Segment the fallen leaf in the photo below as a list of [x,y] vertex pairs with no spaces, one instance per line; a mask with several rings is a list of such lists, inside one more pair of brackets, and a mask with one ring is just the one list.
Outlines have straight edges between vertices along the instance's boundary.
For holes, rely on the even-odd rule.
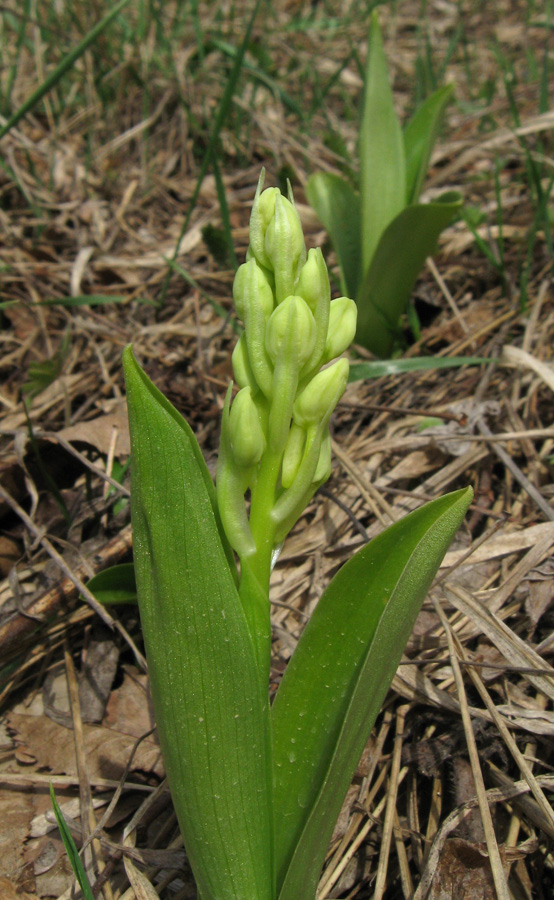
[[[8,727],[15,733],[17,741],[41,768],[45,767],[55,774],[77,775],[75,752],[74,732],[44,716],[34,716],[11,712],[7,717]],[[84,724],[83,733],[88,775],[91,780],[104,779],[120,780],[135,742],[136,737],[110,728]],[[140,771],[163,778],[163,768],[159,746],[152,735],[141,742],[135,754],[130,772]]]
[[[486,850],[479,845],[459,838],[448,838],[443,848],[427,899],[428,900],[473,900],[496,900],[496,892],[489,860]],[[499,847],[503,867],[507,876],[513,860],[508,861],[503,847]]]
[[4,900],[40,900],[36,895],[25,892],[20,892],[14,884],[14,883],[7,878],[0,876],[0,897]]
[[111,412],[89,420],[80,422],[63,429],[59,432],[59,436],[70,442],[83,442],[95,447],[102,455],[107,456],[113,439],[113,430],[117,428],[117,437],[115,445],[115,454],[118,458],[130,456],[130,441],[126,403],[123,399]]
[[104,725],[115,730],[135,737],[139,737],[154,727],[154,716],[148,686],[148,679],[133,666],[124,666],[124,679],[122,684],[117,690],[113,691],[107,704]]

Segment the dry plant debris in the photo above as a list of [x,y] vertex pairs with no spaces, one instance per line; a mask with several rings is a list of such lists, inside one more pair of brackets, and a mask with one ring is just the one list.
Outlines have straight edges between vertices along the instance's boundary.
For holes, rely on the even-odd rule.
[[[0,467],[0,816],[11,825],[1,833],[0,895],[7,900],[71,896],[72,876],[52,818],[47,788],[51,779],[98,894],[109,900],[195,897],[152,729],[136,611],[128,607],[99,614],[78,596],[82,582],[109,565],[130,559],[131,538],[124,467],[129,451],[120,362],[121,350],[130,341],[153,379],[190,421],[208,458],[214,449],[235,336],[230,310],[231,260],[213,257],[204,228],[223,228],[217,180],[211,169],[203,181],[185,238],[177,243],[232,61],[217,41],[237,46],[250,4],[198,3],[170,42],[159,33],[179,21],[178,4],[168,3],[143,23],[133,1],[123,15],[128,29],[105,34],[58,87],[1,140],[0,215],[1,300]],[[403,0],[381,13],[400,109],[413,105],[413,72],[420,88],[444,64],[443,78],[455,82],[457,99],[433,165],[429,196],[455,186],[481,215],[473,234],[462,221],[445,232],[440,251],[417,284],[416,305],[425,328],[407,355],[479,355],[496,361],[485,366],[389,377],[351,384],[334,422],[335,470],[327,491],[318,496],[285,546],[273,585],[275,685],[324,584],[352,550],[419,503],[468,482],[476,488],[475,503],[417,624],[337,825],[318,896],[427,900],[450,898],[551,898],[554,890],[553,736],[554,732],[554,564],[553,293],[550,233],[537,222],[529,167],[539,166],[543,191],[550,190],[553,114],[540,108],[540,65],[551,78],[546,11],[532,3],[427,3]],[[254,28],[255,39],[217,149],[236,257],[245,257],[248,208],[262,163],[274,179],[292,177],[304,225],[314,246],[326,240],[302,193],[309,171],[345,167],[343,151],[354,148],[361,81],[355,57],[365,58],[366,23],[355,4],[278,2]],[[2,27],[4,104],[20,105],[79,37],[76,18],[61,36],[38,0],[20,43],[14,40],[23,8],[8,1]]]

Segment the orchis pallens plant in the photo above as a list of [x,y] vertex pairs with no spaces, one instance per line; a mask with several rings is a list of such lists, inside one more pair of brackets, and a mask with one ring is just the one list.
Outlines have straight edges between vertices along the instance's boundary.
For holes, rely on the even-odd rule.
[[422,204],[418,202],[445,108],[452,96],[452,84],[442,87],[429,96],[403,129],[395,110],[377,12],[373,12],[369,32],[363,108],[358,142],[360,175],[358,192],[340,176],[328,173],[314,173],[308,181],[306,191],[308,199],[327,231],[334,245],[341,271],[342,289],[356,300],[358,313],[356,341],[381,358],[389,357],[395,348],[402,345],[401,316],[407,310],[413,287],[426,258],[435,251],[439,236],[461,209],[462,197],[457,191],[448,191],[430,203]]
[[202,900],[313,900],[328,843],[343,800],[425,594],[471,500],[470,488],[436,499],[383,532],[341,568],[324,593],[299,642],[270,708],[268,697],[271,641],[269,583],[273,561],[287,534],[330,472],[329,420],[346,386],[349,363],[342,357],[356,330],[356,309],[347,297],[331,301],[326,266],[319,250],[306,251],[301,225],[292,197],[283,197],[277,189],[262,190],[261,178],[253,205],[247,261],[237,272],[233,292],[235,306],[246,327],[232,356],[238,392],[232,401],[230,388],[224,405],[216,491],[198,445],[187,423],[147,378],[127,347],[124,357],[132,446],[132,511],[137,591],[159,736],[171,792],[187,852]]

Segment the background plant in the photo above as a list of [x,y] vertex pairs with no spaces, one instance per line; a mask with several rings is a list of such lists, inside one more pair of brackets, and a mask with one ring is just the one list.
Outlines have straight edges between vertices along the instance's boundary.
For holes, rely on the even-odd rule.
[[363,106],[358,143],[360,171],[359,193],[342,177],[327,173],[316,173],[309,178],[306,189],[308,198],[331,237],[340,264],[342,290],[355,299],[358,307],[357,342],[379,357],[389,357],[395,346],[401,345],[400,317],[406,310],[415,281],[426,258],[434,251],[439,235],[461,209],[461,195],[450,190],[431,203],[419,204],[418,200],[446,105],[451,98],[453,89],[450,85],[438,89],[427,98],[402,130],[395,108],[377,14],[373,13],[369,32]]

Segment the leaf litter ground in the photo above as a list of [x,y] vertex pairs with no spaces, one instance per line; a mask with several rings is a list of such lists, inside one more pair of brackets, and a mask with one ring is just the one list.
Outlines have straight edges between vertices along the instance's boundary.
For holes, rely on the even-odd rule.
[[[472,232],[463,221],[446,230],[439,251],[417,283],[415,302],[424,329],[407,355],[484,356],[491,364],[351,383],[334,419],[334,473],[288,541],[273,578],[274,691],[307,618],[330,577],[355,549],[422,501],[471,482],[476,500],[422,611],[337,823],[318,896],[432,899],[494,897],[503,877],[515,898],[551,898],[554,885],[552,739],[554,733],[553,602],[554,493],[551,348],[554,328],[549,226],[537,219],[533,163],[546,192],[553,117],[539,103],[546,28],[539,13],[499,3],[462,14],[454,4],[435,4],[427,22],[433,64],[455,83],[457,100],[433,163],[428,195],[456,187],[479,213]],[[163,305],[159,302],[230,60],[214,41],[195,42],[192,19],[170,50],[175,69],[158,70],[148,90],[129,74],[163,55],[152,26],[150,55],[104,41],[89,66],[104,64],[116,85],[107,100],[101,79],[85,79],[86,65],[74,75],[75,95],[87,84],[81,104],[59,111],[54,95],[3,140],[2,277],[2,307],[0,606],[0,812],[10,827],[0,835],[2,898],[70,897],[72,877],[50,808],[47,784],[52,783],[93,882],[106,899],[124,898],[196,896],[167,792],[151,714],[137,616],[133,607],[99,612],[78,599],[80,586],[103,568],[130,559],[131,538],[124,466],[129,450],[121,374],[121,350],[130,340],[149,374],[192,425],[212,465],[235,334],[230,298],[232,280],[216,178],[208,173],[178,252]],[[261,164],[267,165],[269,184],[291,177],[310,246],[326,241],[302,191],[310,170],[344,168],[343,146],[353,153],[361,82],[354,51],[365,58],[365,23],[353,8],[301,8],[283,1],[254,31],[257,40],[219,142],[220,163],[236,257],[244,259],[250,205]],[[413,103],[413,72],[420,87],[433,76],[419,5],[406,0],[381,15],[400,109]],[[36,87],[54,49],[41,45],[34,56],[25,44],[14,62],[13,103],[20,103]],[[202,30],[238,44],[244,9],[237,3],[234,20],[222,3],[198,7]],[[503,81],[502,67],[513,66],[514,79]],[[137,26],[133,4],[124,15]]]

